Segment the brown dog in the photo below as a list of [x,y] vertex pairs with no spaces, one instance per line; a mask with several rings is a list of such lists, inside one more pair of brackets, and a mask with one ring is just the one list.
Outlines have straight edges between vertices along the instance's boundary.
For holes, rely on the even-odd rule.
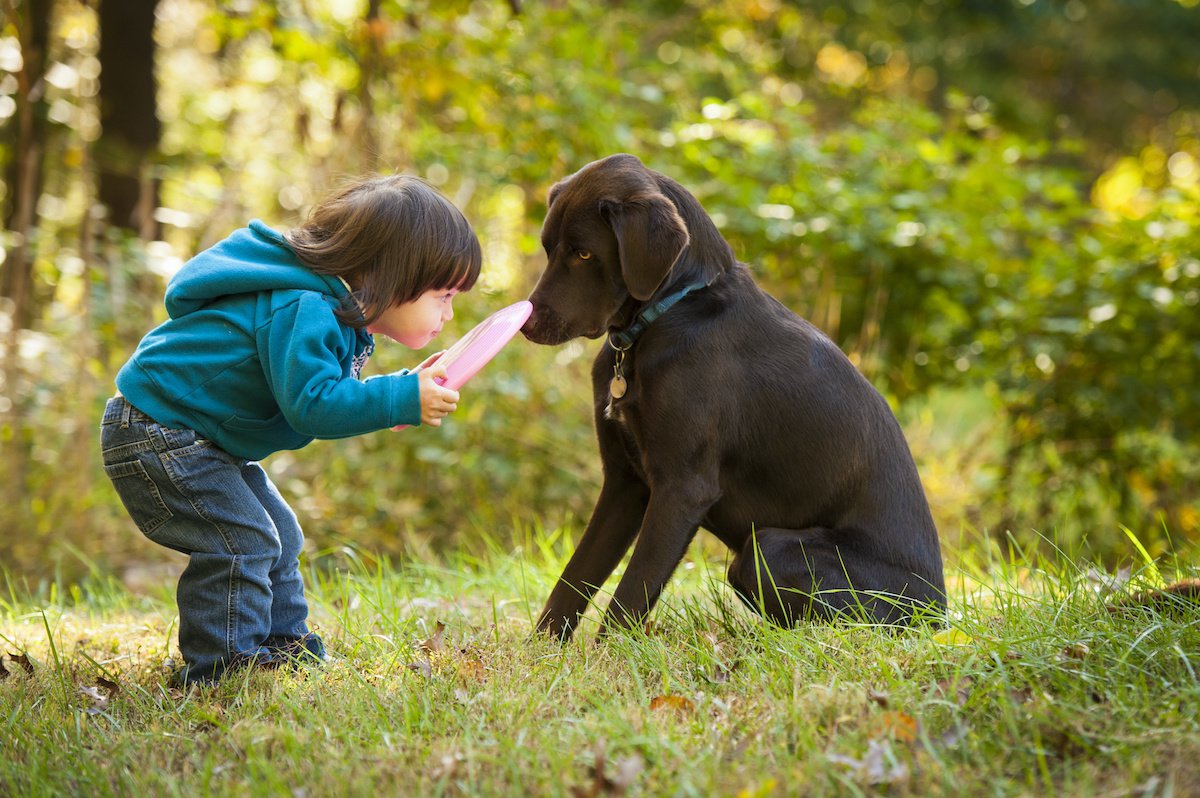
[[549,262],[530,298],[535,309],[522,331],[534,343],[558,344],[578,336],[610,336],[593,364],[594,412],[605,478],[592,518],[540,617],[539,629],[567,639],[592,597],[637,538],[627,570],[617,587],[601,630],[639,623],[649,613],[699,527],[707,528],[735,553],[727,578],[745,603],[779,624],[848,615],[884,623],[907,622],[918,609],[944,607],[945,596],[939,540],[911,454],[888,404],[829,339],[759,288],[695,198],[680,185],[643,165],[636,157],[620,154],[590,164],[552,188],[541,239]]

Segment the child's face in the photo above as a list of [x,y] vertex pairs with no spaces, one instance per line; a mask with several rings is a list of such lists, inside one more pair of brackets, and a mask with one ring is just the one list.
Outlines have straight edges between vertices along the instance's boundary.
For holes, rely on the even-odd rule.
[[415,300],[389,308],[372,324],[367,327],[368,332],[386,336],[413,349],[421,349],[441,332],[444,323],[453,317],[452,301],[459,291],[455,289],[439,289],[427,291]]

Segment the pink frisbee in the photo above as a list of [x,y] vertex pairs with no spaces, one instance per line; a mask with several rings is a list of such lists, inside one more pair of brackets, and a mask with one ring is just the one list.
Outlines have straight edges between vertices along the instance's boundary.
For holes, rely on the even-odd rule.
[[477,325],[445,352],[435,363],[446,367],[447,377],[441,384],[454,390],[458,390],[489,362],[520,329],[532,312],[533,306],[529,301],[519,301],[492,314]]

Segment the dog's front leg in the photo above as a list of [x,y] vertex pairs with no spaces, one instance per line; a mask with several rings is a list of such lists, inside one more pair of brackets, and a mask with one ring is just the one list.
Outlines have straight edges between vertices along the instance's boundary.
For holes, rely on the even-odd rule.
[[631,628],[643,622],[653,608],[667,582],[679,563],[695,535],[704,512],[711,502],[694,502],[681,500],[679,493],[670,489],[660,490],[656,488],[653,492],[629,564],[614,594],[600,632],[601,636],[614,628]]
[[606,477],[591,518],[577,547],[548,599],[537,625],[538,630],[565,640],[570,638],[579,619],[596,592],[621,560],[642,523],[648,499],[646,487],[634,478]]

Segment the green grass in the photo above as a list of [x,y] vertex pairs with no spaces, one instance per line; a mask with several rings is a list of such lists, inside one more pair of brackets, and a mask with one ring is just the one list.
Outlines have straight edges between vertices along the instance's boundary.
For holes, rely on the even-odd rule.
[[[648,628],[594,643],[595,610],[575,640],[564,646],[531,636],[532,622],[563,562],[565,544],[551,540],[450,561],[379,564],[347,552],[326,556],[308,578],[313,620],[337,659],[318,671],[245,674],[214,688],[183,693],[167,687],[165,660],[172,654],[176,625],[169,589],[140,598],[97,576],[84,589],[0,590],[0,643],[8,654],[28,654],[32,673],[10,656],[0,688],[0,795],[573,795],[1183,796],[1200,794],[1200,614],[1194,604],[1167,611],[1108,611],[1130,584],[1113,593],[1086,566],[1018,557],[954,569],[950,625],[901,632],[851,625],[774,629],[743,610],[724,583],[721,555],[700,545],[677,574]],[[1165,576],[1182,569],[1158,564]]]

